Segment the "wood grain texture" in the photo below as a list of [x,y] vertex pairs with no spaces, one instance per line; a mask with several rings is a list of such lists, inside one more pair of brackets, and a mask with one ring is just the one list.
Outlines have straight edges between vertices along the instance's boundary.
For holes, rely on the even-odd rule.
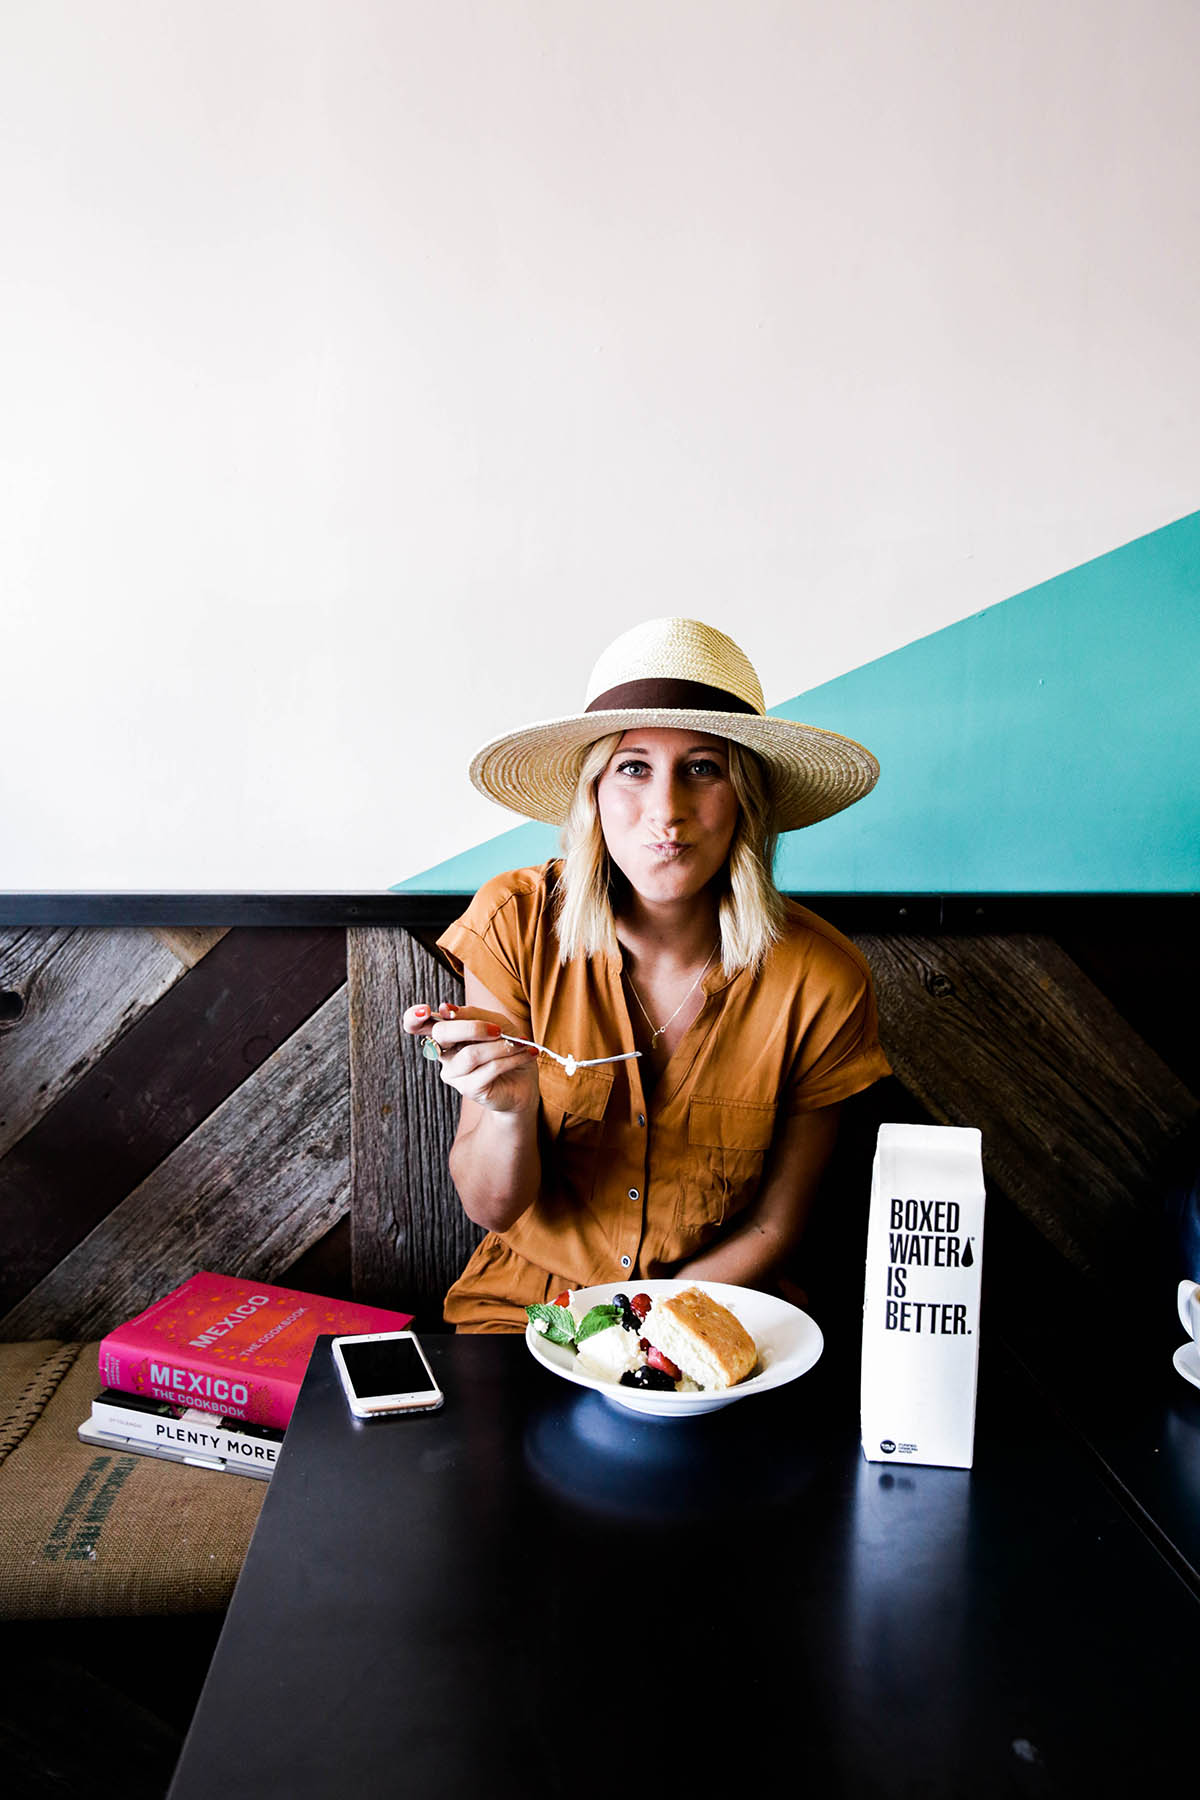
[[0,933],[0,1156],[40,1119],[83,1071],[93,1066],[135,1021],[186,973],[186,966],[148,930],[138,928],[30,929]]
[[227,927],[200,928],[196,927],[176,927],[154,927],[154,934],[187,968],[192,968],[226,935]]
[[1052,939],[1029,934],[938,936],[857,936],[875,975],[884,1045],[898,1077],[939,1122],[981,1127],[986,1175],[1079,1269],[1106,1277],[1119,1270],[1123,1254],[1157,1228],[1161,1174],[1173,1145],[1200,1110],[1196,1100]]
[[350,1031],[351,1115],[353,1185],[352,1262],[356,1296],[375,1303],[400,1305],[415,1312],[419,1323],[440,1324],[443,1296],[483,1234],[466,1218],[450,1180],[447,1161],[457,1122],[458,1101],[400,1026],[404,1008],[417,1002],[463,1001],[462,983],[409,934],[390,927],[350,928],[347,949]]
[[1088,907],[1080,907],[1048,934],[1192,1093],[1200,1095],[1200,1042],[1193,1007],[1186,1003],[1186,996],[1200,996],[1200,906],[1193,906],[1191,920],[1181,913],[1139,924],[1137,917],[1109,925],[1092,917]]
[[280,1281],[282,1285],[335,1299],[350,1300],[355,1299],[351,1263],[351,1217],[348,1209],[320,1239],[306,1250],[280,1274]]
[[202,1268],[271,1281],[328,1231],[349,1206],[350,1174],[346,988],[342,987],[167,1159],[0,1321],[0,1339],[99,1336]]
[[150,1007],[92,1067],[86,1068],[46,1114],[0,1160],[0,1315],[14,1305],[118,1205],[345,982],[345,936],[339,929],[234,929]]

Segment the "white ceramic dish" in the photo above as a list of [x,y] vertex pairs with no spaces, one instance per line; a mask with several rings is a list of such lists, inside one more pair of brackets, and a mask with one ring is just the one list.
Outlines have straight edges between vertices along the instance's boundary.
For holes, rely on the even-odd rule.
[[734,1313],[754,1338],[759,1352],[758,1372],[731,1389],[683,1394],[630,1388],[592,1374],[581,1366],[573,1349],[550,1343],[529,1324],[525,1341],[535,1359],[556,1375],[602,1395],[605,1399],[632,1412],[663,1418],[684,1418],[710,1412],[797,1379],[814,1366],[823,1351],[823,1334],[809,1315],[781,1299],[754,1290],[703,1280],[645,1280],[618,1282],[576,1291],[575,1300],[586,1306],[608,1303],[615,1292],[648,1293],[653,1300],[696,1285]]
[[1185,1379],[1200,1389],[1200,1351],[1195,1342],[1190,1340],[1177,1348],[1173,1358],[1173,1366]]

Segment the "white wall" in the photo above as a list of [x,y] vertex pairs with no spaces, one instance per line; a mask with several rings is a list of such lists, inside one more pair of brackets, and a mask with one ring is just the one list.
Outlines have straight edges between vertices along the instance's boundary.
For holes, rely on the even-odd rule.
[[523,0],[279,0],[8,0],[0,19],[0,659],[0,888],[343,889],[382,887],[514,822],[468,788],[464,767],[476,742],[520,721],[576,708],[593,655],[618,631],[645,615],[694,612],[743,641],[773,703],[1180,516],[1200,503],[1200,318],[1195,173],[1200,164],[1200,11],[1188,0],[841,0]]

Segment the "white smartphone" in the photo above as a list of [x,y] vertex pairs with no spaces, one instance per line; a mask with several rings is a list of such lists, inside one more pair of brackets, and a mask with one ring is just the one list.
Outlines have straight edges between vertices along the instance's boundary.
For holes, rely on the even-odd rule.
[[443,1397],[415,1333],[409,1330],[335,1337],[332,1346],[334,1360],[351,1412],[363,1419],[389,1413],[435,1409],[443,1405]]

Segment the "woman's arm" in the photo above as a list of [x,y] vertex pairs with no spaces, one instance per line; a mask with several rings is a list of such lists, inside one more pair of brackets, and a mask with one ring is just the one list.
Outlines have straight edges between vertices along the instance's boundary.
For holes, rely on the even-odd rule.
[[786,1121],[755,1202],[733,1222],[727,1234],[678,1268],[676,1274],[753,1287],[764,1284],[800,1241],[837,1134],[840,1104],[794,1115]]
[[405,1012],[404,1027],[409,1033],[432,1036],[442,1049],[441,1079],[462,1096],[461,1115],[449,1159],[451,1176],[468,1217],[489,1231],[505,1231],[527,1210],[537,1195],[541,1174],[537,1135],[539,1104],[536,1051],[504,1042],[500,1032],[516,1033],[498,1001],[470,971],[465,974],[465,1007],[450,1009],[448,1018],[414,1007]]

